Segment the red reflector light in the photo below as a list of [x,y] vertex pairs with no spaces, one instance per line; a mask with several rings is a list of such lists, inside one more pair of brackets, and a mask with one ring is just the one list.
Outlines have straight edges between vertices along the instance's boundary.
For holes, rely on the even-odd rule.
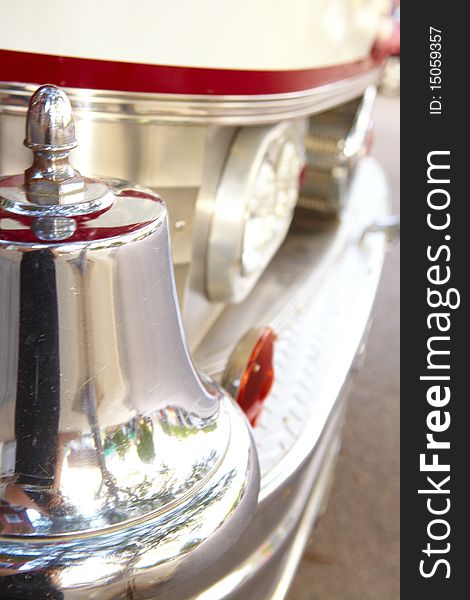
[[244,370],[241,376],[236,400],[249,419],[251,425],[255,425],[262,411],[263,403],[270,391],[274,380],[273,356],[275,335],[272,329],[266,328],[256,342],[249,357]]

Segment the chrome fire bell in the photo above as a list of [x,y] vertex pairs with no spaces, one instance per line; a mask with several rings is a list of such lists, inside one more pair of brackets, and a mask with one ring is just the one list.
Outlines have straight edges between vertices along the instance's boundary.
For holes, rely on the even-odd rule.
[[22,174],[0,180],[0,589],[17,598],[127,598],[179,597],[178,585],[196,576],[227,549],[241,533],[257,503],[259,480],[256,454],[245,419],[229,397],[215,383],[197,373],[186,346],[175,292],[165,205],[155,194],[119,181],[106,182],[85,177],[69,165],[69,153],[76,145],[71,106],[64,92],[52,86],[43,86],[32,96],[27,117],[25,145],[33,151],[33,165]]

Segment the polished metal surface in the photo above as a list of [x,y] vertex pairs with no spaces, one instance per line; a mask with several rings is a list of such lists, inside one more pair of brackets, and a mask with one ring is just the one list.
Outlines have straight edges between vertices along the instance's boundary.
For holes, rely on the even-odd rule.
[[[101,529],[137,519],[185,497],[194,485],[209,476],[224,456],[231,426],[219,407],[219,393],[206,388],[195,373],[179,331],[180,327],[174,296],[163,204],[152,200],[119,198],[110,210],[77,231],[112,228],[109,219],[115,210],[136,228],[135,232],[89,242],[65,243],[59,247],[44,243],[6,241],[0,245],[1,288],[5,295],[2,323],[2,363],[10,366],[2,375],[1,440],[8,455],[7,444],[16,444],[16,460],[3,475],[11,486],[21,485],[29,506],[38,510],[31,520],[31,535],[49,535]],[[187,459],[179,455],[186,446]],[[183,449],[176,441],[184,439]]]
[[35,226],[40,239],[67,239],[75,230],[72,223],[63,220],[68,217],[91,213],[109,207],[113,201],[113,197],[104,181],[83,177],[69,162],[69,152],[77,146],[71,103],[63,91],[51,85],[43,85],[30,98],[26,121],[26,137],[23,144],[33,152],[33,163],[24,172],[24,176],[15,176],[7,177],[0,181],[0,202],[2,207],[11,212],[28,216],[43,217],[42,224]]
[[70,209],[81,205],[50,203],[55,213],[38,216],[18,209],[29,203],[25,175],[0,180],[0,588],[13,597],[120,598],[152,598],[165,588],[166,598],[177,597],[179,582],[189,579],[229,549],[248,523],[256,505],[259,486],[257,459],[245,419],[222,389],[196,371],[186,346],[175,292],[165,205],[155,194],[112,180],[106,186],[113,203],[71,218]]
[[34,220],[31,227],[37,238],[46,241],[61,241],[70,237],[75,233],[77,225],[75,220],[67,217],[53,217],[43,216]]
[[299,206],[327,217],[337,214],[344,205],[352,175],[359,160],[366,154],[371,134],[371,116],[376,93],[375,86],[369,86],[362,97],[310,118],[309,136],[306,140],[307,164]]
[[268,502],[262,502],[252,524],[253,532],[250,538],[251,545],[245,543],[244,554],[236,558],[242,558],[235,568],[202,593],[192,597],[199,600],[242,600],[246,598],[253,600],[282,600],[286,595],[303,551],[317,519],[322,513],[326,504],[333,476],[336,459],[340,446],[340,439],[347,399],[346,393],[342,393],[329,420],[324,426],[324,432],[321,439],[302,466],[296,471],[289,474],[288,483],[271,496]]
[[[104,91],[84,89],[66,89],[77,116],[84,114],[95,115],[97,119],[126,121],[144,119],[148,122],[200,123],[226,125],[239,125],[273,123],[281,120],[299,117],[324,111],[361,95],[368,85],[375,83],[382,73],[382,68],[374,68],[369,71],[357,76],[327,84],[305,91],[271,95],[231,96],[194,96]],[[36,86],[4,82],[0,86],[0,112],[12,114],[25,111],[29,97]]]
[[360,240],[364,242],[367,236],[372,233],[385,233],[388,243],[394,243],[399,239],[400,233],[400,218],[396,215],[388,215],[378,218],[366,227]]
[[[219,376],[237,339],[253,325],[272,324],[282,335],[278,365],[284,376],[272,393],[261,429],[255,430],[264,475],[259,506],[248,530],[235,542],[253,513],[257,498],[257,458],[244,422],[222,390],[196,374],[186,350],[174,297],[169,299],[171,273],[166,221],[155,208],[136,216],[136,205],[158,204],[154,196],[136,197],[125,182],[109,181],[109,210],[84,219],[77,231],[63,241],[45,242],[44,235],[66,233],[75,206],[48,207],[46,228],[30,206],[26,215],[24,197],[4,200],[0,223],[5,240],[1,251],[15,250],[15,260],[0,261],[0,273],[10,278],[10,289],[0,281],[0,329],[8,322],[8,337],[16,341],[21,321],[11,308],[19,302],[22,257],[47,247],[53,260],[59,312],[73,317],[58,328],[59,365],[68,371],[59,420],[49,419],[61,450],[50,463],[56,466],[47,495],[28,484],[27,495],[44,510],[7,504],[7,513],[20,529],[23,514],[41,524],[54,523],[59,533],[44,538],[29,530],[15,536],[0,533],[0,555],[7,541],[12,554],[7,564],[0,558],[0,586],[17,598],[63,597],[67,599],[183,598],[267,598],[284,572],[278,589],[285,589],[323,493],[320,465],[327,459],[322,449],[326,421],[332,422],[331,439],[336,439],[341,421],[332,419],[337,397],[364,326],[383,256],[383,234],[369,235],[358,245],[361,234],[383,208],[371,168],[366,170],[367,185],[360,187],[338,233],[307,229],[299,236],[291,235],[248,299],[226,309],[203,298],[205,251],[212,213],[214,192],[236,129],[232,127],[161,125],[156,112],[148,111],[148,124],[111,94],[110,112],[86,112],[96,108],[94,92],[83,91],[78,131],[86,150],[75,155],[80,170],[126,177],[135,172],[139,183],[170,192],[170,213],[184,195],[186,213],[174,213],[172,237],[195,233],[194,245],[187,239],[177,251],[182,263],[191,258],[190,288],[184,303],[194,345],[199,345],[195,364]],[[4,414],[9,414],[9,436],[17,418],[14,370],[18,368],[18,348],[6,342],[0,350],[0,423],[0,440]],[[293,376],[286,368],[286,356],[306,349],[308,340],[325,352],[325,360],[314,364],[318,377],[299,377],[292,398],[286,393]],[[24,118],[24,107],[13,94],[0,109],[0,138],[6,148]],[[5,495],[16,465],[16,444],[0,443],[2,478],[0,493]],[[233,118],[216,98],[216,108],[225,111],[225,118],[209,117],[220,124],[241,118],[237,100]],[[328,335],[339,304],[344,308],[344,325]],[[11,248],[11,236],[35,235],[34,239]],[[24,159],[1,155],[1,170]],[[78,504],[78,519],[88,519],[88,529],[81,529],[72,521]],[[300,520],[313,484],[317,488],[315,499]],[[191,477],[186,492],[178,475],[185,470]],[[78,243],[77,234],[91,235],[98,230],[98,238]],[[243,122],[266,117],[250,116],[244,107]],[[35,354],[39,343],[24,336]],[[87,496],[87,485],[95,486],[96,497]],[[131,483],[122,473],[130,465]],[[173,226],[181,219],[187,224],[179,230]],[[173,113],[169,122],[185,122]],[[139,480],[140,467],[150,476]],[[35,229],[26,225],[36,216]],[[283,566],[282,555],[288,558],[289,568]],[[115,225],[127,227],[116,235]],[[69,360],[76,348],[77,362]],[[62,226],[52,219],[67,219]],[[67,432],[79,435],[68,441]],[[312,312],[304,309],[313,300]]]
[[[68,216],[93,210],[113,202],[103,185],[95,177],[113,178],[132,182],[146,188],[156,190],[164,197],[167,206],[178,294],[182,302],[185,292],[187,270],[192,259],[197,197],[202,181],[208,153],[219,153],[221,149],[210,144],[211,128],[203,125],[150,123],[145,119],[126,121],[111,119],[103,119],[100,113],[81,111],[74,110],[76,136],[80,143],[70,154],[70,162],[80,173],[88,175],[85,191],[87,198],[85,203],[68,205]],[[23,144],[26,121],[25,110],[10,112],[16,101],[14,97],[6,95],[0,102],[0,175],[7,175],[25,170],[31,165],[31,153]],[[28,213],[44,211],[43,206],[29,202]],[[11,204],[18,204],[18,210],[25,209],[24,199],[11,197]],[[47,206],[48,214],[53,215],[57,207]],[[27,104],[32,90],[22,99]],[[187,334],[191,343],[193,334],[191,329]],[[22,182],[15,182],[14,187],[18,186]]]
[[[128,180],[162,193],[167,203],[178,294],[190,346],[195,349],[224,306],[208,297],[205,284],[206,252],[216,189],[230,144],[226,143],[236,134],[238,125],[257,125],[315,114],[359,96],[380,76],[380,68],[362,75],[316,88],[305,92],[270,96],[221,97],[213,96],[174,96],[77,89],[67,90],[75,112],[77,133],[81,146],[72,152],[72,163],[83,173]],[[4,82],[0,86],[0,175],[25,169],[30,159],[21,144],[27,105],[35,86]],[[177,221],[185,221],[186,226],[177,230],[174,226]]]
[[71,150],[77,146],[72,108],[66,93],[53,85],[44,85],[37,89],[29,100],[27,115],[25,145],[32,150],[57,152]]
[[25,145],[33,151],[33,164],[25,172],[25,181],[24,186],[29,200],[41,205],[71,204],[84,201],[85,179],[69,164],[69,152],[77,146],[74,124],[70,102],[64,92],[53,86],[45,85],[38,89],[31,97],[27,115]]
[[383,173],[374,160],[367,159],[358,167],[348,203],[339,223],[332,226],[321,220],[314,223],[302,218],[295,220],[289,237],[247,301],[240,305],[228,307],[194,356],[199,364],[212,372],[221,374],[230,352],[230,342],[247,323],[270,323],[278,333],[275,356],[277,378],[254,433],[262,472],[259,506],[248,530],[228,555],[216,562],[206,577],[207,590],[190,596],[206,600],[281,599],[286,593],[312,526],[324,504],[341,430],[350,380],[357,370],[362,356],[364,337],[383,262],[386,245],[383,232],[378,232],[361,241],[364,225],[387,212],[387,195]]
[[[241,128],[235,135],[215,194],[207,250],[205,276],[206,293],[211,300],[228,303],[242,301],[252,289],[284,239],[289,227],[297,200],[301,171],[303,164],[303,145],[306,121],[300,119],[271,126]],[[256,226],[251,237],[259,246],[252,248],[248,241],[249,228],[252,224]]]
[[364,230],[387,214],[387,185],[382,171],[373,159],[365,158],[360,164],[354,177],[345,209],[338,221],[312,220],[302,211],[295,218],[287,239],[249,297],[241,304],[227,307],[219,317],[194,355],[198,367],[222,380],[232,352],[239,342],[240,333],[258,327],[271,327],[277,336],[274,358],[275,380],[254,433],[259,455],[262,476],[261,497],[282,484],[284,480],[305,458],[321,431],[329,411],[337,396],[341,382],[350,365],[364,331],[380,274],[386,246],[384,232],[379,232],[363,237]]
[[[379,71],[374,71],[359,77],[327,85],[305,93],[268,97],[190,97],[108,92],[92,90],[68,90],[77,120],[76,127],[81,146],[72,152],[72,163],[83,173],[125,179],[164,194],[169,213],[173,258],[177,276],[176,283],[190,346],[195,349],[221,310],[221,303],[214,301],[206,286],[207,240],[210,233],[216,190],[229,152],[232,138],[239,133],[235,125],[274,123],[290,118],[316,113],[360,95],[369,84],[377,78]],[[26,107],[34,86],[3,83],[0,87],[0,147],[9,151],[0,151],[0,175],[26,168],[29,159],[20,143]],[[175,228],[175,222],[186,222],[186,227]]]

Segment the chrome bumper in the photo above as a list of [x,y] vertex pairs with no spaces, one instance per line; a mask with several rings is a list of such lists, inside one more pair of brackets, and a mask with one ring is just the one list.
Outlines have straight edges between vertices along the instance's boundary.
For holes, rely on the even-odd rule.
[[[386,243],[384,232],[369,227],[387,212],[387,187],[381,169],[373,159],[367,158],[359,165],[351,190],[347,206],[338,224],[311,222],[302,213],[297,216],[286,242],[248,300],[225,310],[195,354],[197,365],[219,378],[234,338],[249,325],[270,325],[279,334],[275,357],[276,381],[258,425],[254,429],[262,475],[259,505],[248,531],[231,551],[187,590],[180,590],[179,598],[191,597],[206,600],[226,598],[248,598],[253,599],[282,598],[286,594],[310,531],[324,503],[339,441],[347,395],[347,384],[358,365],[384,258]],[[195,588],[204,590],[194,595]]]

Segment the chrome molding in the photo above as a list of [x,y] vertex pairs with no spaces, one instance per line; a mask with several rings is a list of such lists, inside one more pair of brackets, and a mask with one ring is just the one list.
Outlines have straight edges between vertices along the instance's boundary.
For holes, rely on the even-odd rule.
[[[374,68],[366,73],[308,90],[295,93],[259,96],[192,96],[103,91],[71,88],[64,88],[70,99],[77,117],[85,116],[97,120],[136,120],[144,119],[150,122],[209,123],[223,125],[236,125],[261,124],[313,114],[325,110],[361,95],[369,84],[377,82],[382,68]],[[0,113],[4,112],[8,114],[26,111],[29,97],[37,86],[30,84],[7,83],[0,83]]]

